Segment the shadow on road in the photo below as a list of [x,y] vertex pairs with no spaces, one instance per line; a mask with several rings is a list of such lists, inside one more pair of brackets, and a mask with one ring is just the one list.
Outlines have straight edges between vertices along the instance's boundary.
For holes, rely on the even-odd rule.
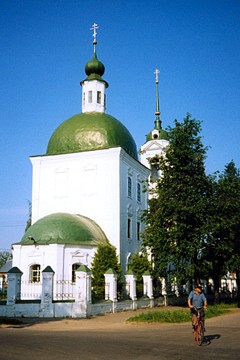
[[222,336],[219,334],[214,334],[212,335],[208,335],[206,336],[205,334],[204,339],[204,344],[205,346],[210,345],[213,340],[216,340],[220,338]]

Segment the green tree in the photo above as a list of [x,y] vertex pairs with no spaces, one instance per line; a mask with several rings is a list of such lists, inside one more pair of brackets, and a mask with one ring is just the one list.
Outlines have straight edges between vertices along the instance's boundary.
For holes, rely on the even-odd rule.
[[212,213],[211,215],[210,230],[206,246],[206,252],[207,258],[210,263],[210,276],[214,279],[215,300],[218,301],[219,297],[219,292],[221,277],[230,269],[235,272],[237,276],[238,292],[238,303],[240,307],[240,174],[233,161],[232,161],[226,165],[224,171],[215,182],[213,189]]
[[141,297],[143,294],[143,277],[142,279],[143,274],[147,271],[152,271],[151,263],[149,261],[146,254],[141,254],[135,253],[137,254],[133,254],[130,259],[129,269],[131,269],[136,275],[136,285],[137,297]]
[[118,259],[116,253],[116,248],[110,244],[108,245],[99,245],[93,259],[92,265],[91,269],[93,278],[92,281],[93,290],[93,294],[96,298],[100,299],[104,298],[105,290],[105,279],[104,275],[109,268],[110,268],[116,272],[118,276],[118,285],[120,288],[121,278],[121,267],[119,263],[118,264]]
[[204,163],[207,149],[203,145],[199,134],[201,130],[201,122],[191,118],[190,114],[188,114],[181,124],[175,119],[175,127],[168,128],[169,146],[164,157],[157,159],[152,159],[155,167],[157,162],[161,174],[160,178],[153,189],[153,196],[149,203],[149,209],[144,213],[143,218],[147,226],[143,234],[144,241],[144,245],[151,249],[156,271],[162,276],[166,276],[166,270],[169,264],[171,264],[172,274],[180,282],[193,278],[197,281],[202,277],[203,261],[200,257],[201,250],[204,245],[205,233],[205,223],[208,215],[206,202],[209,189],[209,183],[205,171]]
[[32,205],[31,201],[28,201],[28,208],[29,210],[28,215],[28,219],[26,223],[25,229],[25,233],[31,225],[32,219]]
[[0,251],[0,269],[7,261],[8,260],[12,259],[12,254],[10,252],[6,251],[2,251],[1,253]]

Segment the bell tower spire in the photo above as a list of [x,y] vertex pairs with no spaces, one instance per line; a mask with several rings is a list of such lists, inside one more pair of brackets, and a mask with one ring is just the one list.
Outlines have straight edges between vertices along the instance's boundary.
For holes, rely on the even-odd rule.
[[164,154],[165,148],[169,145],[168,139],[168,135],[166,131],[162,129],[162,122],[160,118],[160,113],[159,90],[158,85],[159,87],[159,76],[160,72],[157,68],[154,72],[155,76],[156,94],[155,114],[154,129],[146,135],[146,143],[141,146],[140,153],[140,160],[144,165],[152,170],[152,178],[157,179],[159,175],[156,167],[154,167],[151,159],[156,159]]
[[155,113],[156,117],[155,122],[155,129],[157,130],[161,130],[162,127],[161,126],[160,114],[159,97],[159,93],[158,88],[159,80],[158,76],[160,73],[160,72],[157,68],[154,72],[155,76],[156,90],[156,109]]

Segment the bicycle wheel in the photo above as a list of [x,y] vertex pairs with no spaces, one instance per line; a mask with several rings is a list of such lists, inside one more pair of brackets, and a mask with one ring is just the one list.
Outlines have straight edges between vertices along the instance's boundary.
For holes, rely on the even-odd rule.
[[197,326],[196,332],[196,336],[195,338],[198,346],[201,346],[203,342],[204,338],[204,330],[202,321],[199,321],[198,325]]

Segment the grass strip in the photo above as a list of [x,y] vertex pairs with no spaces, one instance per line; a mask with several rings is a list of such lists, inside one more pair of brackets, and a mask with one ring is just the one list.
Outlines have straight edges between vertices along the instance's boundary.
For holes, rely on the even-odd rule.
[[[164,310],[160,309],[155,311],[150,311],[142,313],[137,316],[130,317],[127,321],[130,322],[138,322],[159,323],[163,322],[172,323],[191,322],[191,314],[189,309],[185,308],[184,309],[176,310]],[[229,312],[230,312],[230,310],[224,307],[224,308],[221,306],[215,305],[213,306],[209,306],[208,309],[205,314],[205,318],[207,319],[225,314]]]

